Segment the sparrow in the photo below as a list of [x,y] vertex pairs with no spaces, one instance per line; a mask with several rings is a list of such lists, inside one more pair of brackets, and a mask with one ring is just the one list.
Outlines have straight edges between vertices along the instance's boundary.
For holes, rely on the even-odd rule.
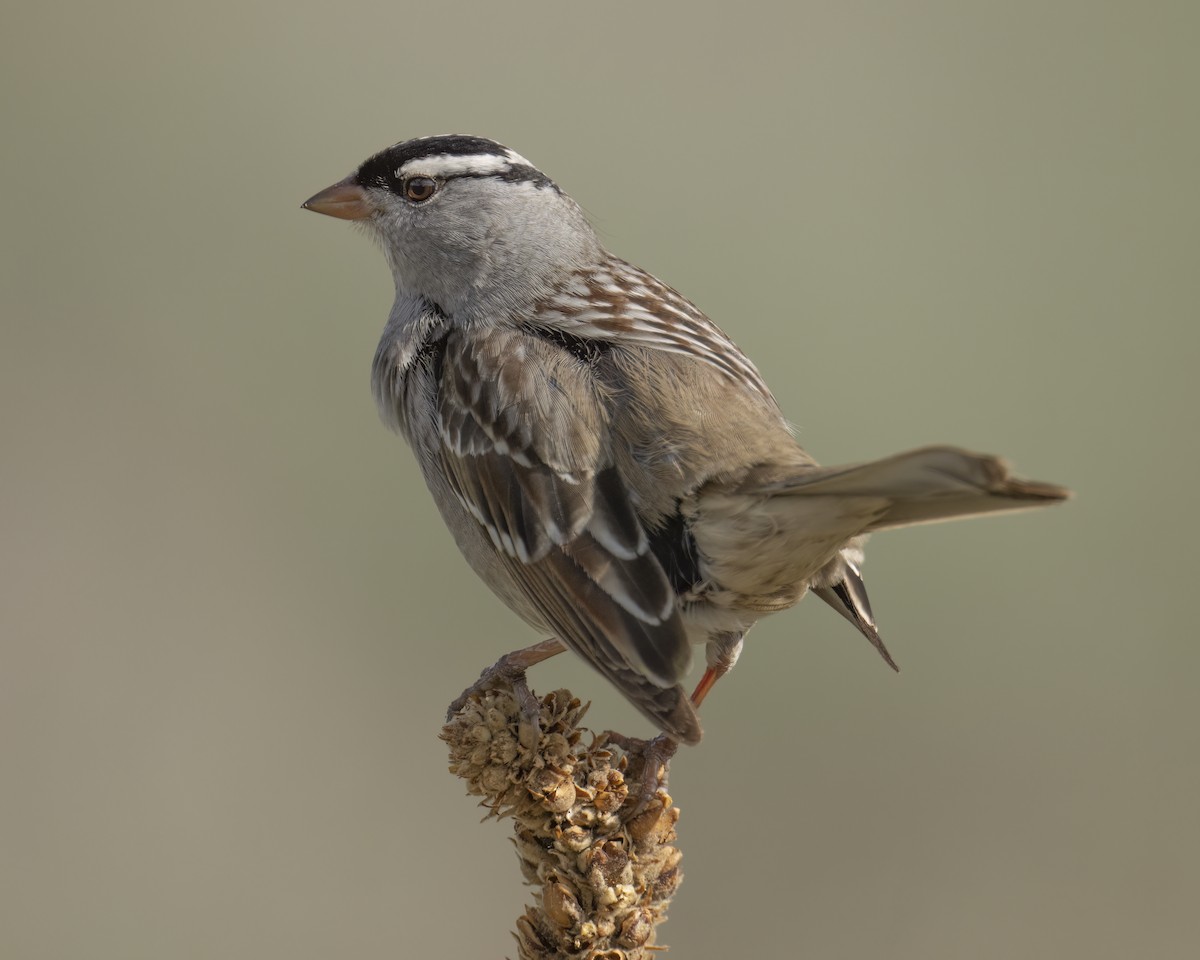
[[[501,660],[518,671],[567,647],[584,658],[671,740],[694,745],[703,735],[696,709],[716,681],[737,663],[746,633],[760,618],[793,607],[810,591],[850,622],[895,669],[872,612],[861,571],[865,538],[876,531],[1059,503],[1070,494],[1060,486],[1015,478],[1002,459],[949,446],[931,446],[848,466],[822,467],[802,448],[755,365],[711,319],[666,283],[606,250],[576,203],[528,160],[493,140],[464,134],[408,139],[370,156],[353,173],[304,202],[304,209],[356,222],[379,244],[393,276],[396,296],[374,359],[372,385],[382,419],[410,443],[440,514],[472,569],[505,604],[549,639]],[[690,697],[683,685],[696,643],[705,645],[707,670]]]

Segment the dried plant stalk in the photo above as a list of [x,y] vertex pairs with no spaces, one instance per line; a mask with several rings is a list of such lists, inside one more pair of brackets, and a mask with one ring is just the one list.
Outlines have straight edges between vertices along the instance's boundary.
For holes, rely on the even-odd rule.
[[668,904],[682,878],[679,850],[672,845],[679,812],[662,788],[638,812],[626,778],[640,775],[637,762],[604,736],[594,737],[578,725],[587,707],[565,690],[555,691],[538,700],[540,731],[522,721],[518,698],[511,689],[502,687],[471,695],[440,734],[449,746],[451,771],[466,780],[469,792],[480,797],[490,816],[514,818],[515,844],[524,878],[538,890],[535,901],[517,921],[516,938],[520,960],[638,960],[665,948],[654,945],[656,928],[666,917]]

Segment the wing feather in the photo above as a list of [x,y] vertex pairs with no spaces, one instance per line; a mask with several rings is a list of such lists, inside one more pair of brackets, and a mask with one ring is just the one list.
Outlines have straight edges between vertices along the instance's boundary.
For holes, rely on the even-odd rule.
[[699,724],[680,683],[690,666],[691,653],[671,584],[658,561],[608,447],[608,414],[605,400],[585,364],[558,345],[528,332],[490,330],[485,338],[463,331],[449,334],[439,390],[438,418],[444,471],[457,498],[486,531],[514,581],[550,628],[618,687],[640,709],[666,730],[690,743],[699,738]]

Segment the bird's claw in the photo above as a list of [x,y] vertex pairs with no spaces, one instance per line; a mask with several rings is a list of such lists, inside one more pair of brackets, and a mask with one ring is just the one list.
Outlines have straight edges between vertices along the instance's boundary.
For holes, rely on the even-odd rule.
[[634,803],[629,816],[636,816],[644,810],[661,789],[665,789],[668,782],[670,761],[678,750],[679,742],[665,734],[661,734],[649,740],[630,737],[610,731],[607,735],[608,740],[625,751],[630,759],[627,778],[633,787],[630,792],[630,798]]
[[465,707],[469,699],[495,689],[509,689],[517,700],[520,713],[519,739],[524,746],[532,748],[539,742],[541,734],[540,721],[540,704],[529,688],[526,678],[527,663],[519,656],[523,651],[501,657],[496,663],[482,671],[479,679],[468,687],[450,703],[447,712],[447,723],[456,714]]

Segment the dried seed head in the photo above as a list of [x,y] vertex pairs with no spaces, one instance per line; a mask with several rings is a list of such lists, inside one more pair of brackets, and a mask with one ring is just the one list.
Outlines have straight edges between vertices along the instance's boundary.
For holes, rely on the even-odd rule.
[[511,816],[516,820],[514,842],[524,879],[541,888],[539,897],[517,921],[515,935],[521,960],[643,960],[656,951],[654,933],[682,876],[677,868],[681,854],[673,845],[678,811],[661,789],[647,808],[634,816],[626,776],[629,759],[617,745],[585,737],[579,723],[587,707],[565,690],[555,691],[538,700],[538,726],[523,720],[516,695],[502,688],[472,695],[441,732],[449,748],[451,771],[465,780],[468,789],[494,817]]

